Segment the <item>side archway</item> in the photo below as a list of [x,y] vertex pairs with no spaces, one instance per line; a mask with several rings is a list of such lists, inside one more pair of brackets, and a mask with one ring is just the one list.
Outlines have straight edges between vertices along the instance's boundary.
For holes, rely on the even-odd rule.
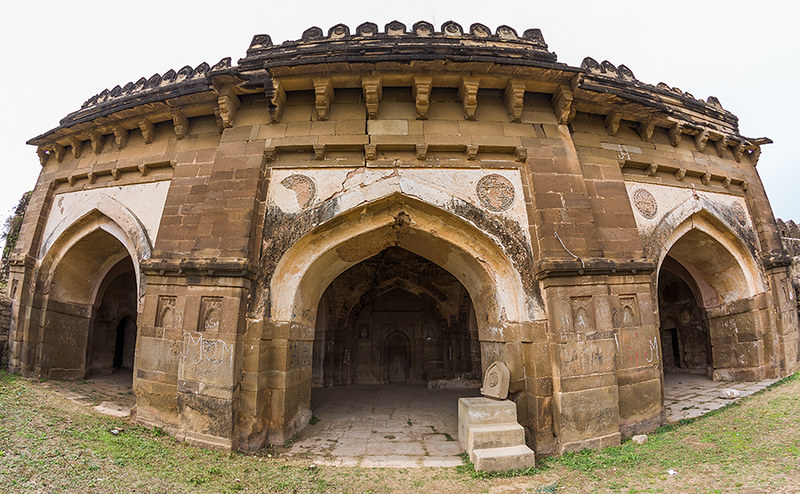
[[[139,311],[144,292],[144,281],[139,268],[141,261],[150,256],[152,244],[141,224],[131,212],[111,201],[101,207],[115,219],[94,208],[69,225],[59,225],[47,239],[40,251],[41,256],[36,273],[36,292],[41,299],[40,311],[27,322],[37,326],[36,341],[35,374],[61,378],[83,378],[90,373],[112,373],[116,360],[132,368],[136,329],[135,318]],[[116,349],[118,342],[125,348]],[[120,327],[121,335],[116,334]]]
[[662,356],[667,348],[673,353],[668,357],[674,371],[705,373],[715,379],[762,379],[765,374],[766,351],[760,311],[764,309],[765,284],[755,259],[743,240],[713,213],[703,209],[691,215],[664,237],[664,243],[658,255],[656,290],[658,294]]

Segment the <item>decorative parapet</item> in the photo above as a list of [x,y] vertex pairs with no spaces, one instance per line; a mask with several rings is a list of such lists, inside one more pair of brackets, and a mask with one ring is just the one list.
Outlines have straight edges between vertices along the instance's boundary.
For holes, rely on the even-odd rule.
[[[503,25],[494,30],[476,22],[467,30],[453,21],[445,22],[439,30],[423,20],[410,27],[394,20],[380,30],[375,23],[365,22],[352,30],[344,24],[337,24],[325,32],[317,27],[308,28],[299,39],[275,45],[268,34],[255,35],[244,57],[233,68],[229,57],[212,66],[203,63],[194,68],[188,66],[104,90],[88,99],[79,110],[64,117],[57,128],[28,141],[37,146],[42,165],[52,156],[61,162],[67,147],[77,159],[88,142],[95,154],[103,149],[104,135],[112,134],[117,148],[125,147],[129,131],[139,130],[145,142],[152,142],[158,124],[169,119],[179,140],[188,133],[190,118],[214,113],[221,131],[233,125],[240,95],[264,91],[271,123],[280,121],[288,90],[313,89],[318,119],[326,119],[339,84],[359,83],[371,119],[377,117],[385,76],[375,71],[376,63],[412,64],[419,69],[408,74],[401,84],[411,85],[418,119],[427,119],[431,90],[442,81],[436,80],[428,62],[442,61],[455,72],[469,66],[470,73],[459,78],[457,87],[467,120],[475,118],[479,89],[502,89],[511,121],[521,119],[525,91],[549,92],[560,124],[570,124],[577,111],[604,115],[608,135],[616,135],[623,119],[635,128],[643,140],[650,141],[656,128],[666,129],[671,145],[678,146],[686,134],[701,152],[710,141],[720,156],[727,153],[739,162],[745,156],[755,166],[763,144],[771,142],[768,138],[752,139],[739,135],[737,117],[723,108],[718,99],[712,96],[704,100],[663,83],[652,85],[639,81],[628,67],[586,57],[579,68],[559,63],[538,29],[526,29],[521,36],[513,28]],[[344,82],[329,65],[343,63],[359,78]],[[506,65],[507,72],[494,69]],[[482,69],[493,77],[482,77]],[[298,78],[308,79],[299,86]],[[444,83],[453,86],[452,77]]]
[[245,57],[239,60],[239,68],[245,71],[285,65],[300,65],[337,62],[366,62],[373,63],[378,60],[392,61],[449,59],[455,61],[486,61],[499,60],[511,64],[554,64],[557,56],[549,50],[539,29],[526,29],[521,36],[512,28],[504,25],[497,28],[494,33],[485,25],[476,23],[466,32],[461,25],[452,21],[445,22],[438,32],[431,23],[423,21],[417,22],[409,29],[402,23],[394,21],[386,24],[382,33],[376,24],[368,22],[359,25],[352,34],[348,26],[341,24],[331,27],[326,34],[318,27],[311,27],[302,34],[301,39],[274,45],[269,35],[263,34],[254,36]]

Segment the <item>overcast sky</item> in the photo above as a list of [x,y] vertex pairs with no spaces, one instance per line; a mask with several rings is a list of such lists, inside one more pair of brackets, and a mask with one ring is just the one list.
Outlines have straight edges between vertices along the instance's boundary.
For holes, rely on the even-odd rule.
[[0,122],[4,175],[0,183],[0,214],[4,219],[25,190],[33,189],[40,167],[34,148],[25,144],[28,139],[57,126],[60,119],[100,91],[174,68],[216,62],[224,57],[242,58],[254,34],[269,33],[274,43],[298,38],[305,29],[315,24],[324,30],[342,21],[352,29],[368,20],[382,26],[396,19],[409,26],[421,19],[439,26],[450,19],[467,28],[476,21],[493,28],[506,23],[521,33],[529,27],[540,28],[551,51],[557,52],[559,61],[578,67],[585,56],[629,66],[639,80],[653,84],[663,81],[703,99],[715,94],[724,107],[740,117],[740,132],[747,137],[770,136],[776,143],[764,147],[758,166],[776,216],[800,222],[798,152],[791,145],[799,140],[800,99],[795,92],[800,80],[800,1],[681,1],[657,2],[631,1],[465,1],[419,0],[351,2],[345,1],[309,2],[296,0],[247,2],[142,0],[131,2],[87,1],[33,1],[4,3],[0,23],[2,111]]

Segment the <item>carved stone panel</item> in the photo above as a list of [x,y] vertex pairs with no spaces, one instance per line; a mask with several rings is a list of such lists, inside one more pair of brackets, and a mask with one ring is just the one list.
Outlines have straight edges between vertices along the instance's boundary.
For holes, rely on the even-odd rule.
[[635,295],[621,295],[619,298],[620,306],[619,311],[619,325],[623,327],[639,326],[639,322],[636,297]]
[[160,327],[172,328],[180,326],[180,318],[176,311],[176,297],[172,296],[159,296],[158,301],[155,326]]
[[571,299],[572,314],[574,330],[578,332],[585,332],[594,329],[594,323],[591,314],[591,297],[575,297]]
[[506,178],[497,174],[491,174],[485,176],[478,181],[476,188],[477,194],[481,204],[490,211],[499,212],[505,211],[511,207],[515,198],[515,192],[512,183]]
[[658,206],[655,197],[647,190],[639,188],[633,192],[633,203],[639,213],[647,219],[651,219],[655,217],[658,211]]
[[200,316],[198,319],[198,332],[207,331],[219,331],[221,319],[222,297],[201,297]]
[[492,398],[503,399],[507,399],[510,380],[510,372],[506,364],[501,361],[495,361],[488,368],[484,377],[483,385],[480,391],[482,395]]

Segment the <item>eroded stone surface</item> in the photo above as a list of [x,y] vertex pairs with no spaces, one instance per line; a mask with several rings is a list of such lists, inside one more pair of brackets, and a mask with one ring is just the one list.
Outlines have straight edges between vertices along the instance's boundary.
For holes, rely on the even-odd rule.
[[[663,416],[674,417],[672,397],[662,395],[664,372],[701,373],[719,380],[764,382],[798,369],[798,268],[800,233],[794,223],[775,222],[755,166],[768,139],[741,136],[737,118],[712,96],[702,100],[669,85],[642,83],[627,66],[586,58],[579,68],[558,64],[539,31],[419,22],[409,27],[395,20],[382,28],[374,24],[307,29],[298,40],[275,45],[268,35],[255,35],[243,59],[172,70],[99,92],[52,130],[31,139],[43,168],[27,207],[16,247],[9,260],[9,368],[26,376],[73,379],[130,369],[138,423],[162,427],[193,444],[255,452],[267,444],[282,444],[307,427],[312,414],[312,386],[374,385],[425,384],[447,397],[449,383],[479,381],[493,361],[508,367],[508,398],[530,446],[542,454],[604,447],[660,426]],[[453,446],[385,422],[374,429],[396,438],[355,437],[334,461],[344,465],[365,455],[400,465],[421,451],[452,452]],[[314,449],[335,450],[340,430],[313,436]],[[718,406],[689,392],[686,412]]]

